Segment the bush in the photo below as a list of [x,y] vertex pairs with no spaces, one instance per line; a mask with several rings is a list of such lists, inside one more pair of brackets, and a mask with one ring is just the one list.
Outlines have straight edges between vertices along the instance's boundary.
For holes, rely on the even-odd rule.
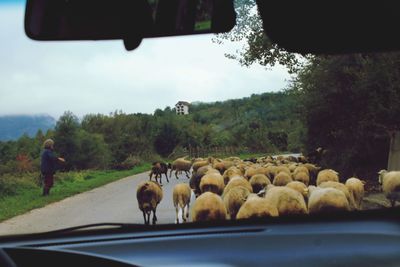
[[118,164],[117,164],[116,168],[122,170],[126,170],[131,169],[136,166],[140,165],[142,162],[142,161],[139,157],[130,155],[129,157],[125,159],[122,163]]
[[32,173],[28,174],[17,176],[9,174],[1,175],[0,178],[0,197],[15,195],[17,194],[20,189],[26,189],[38,187],[37,183],[36,182],[38,175],[37,173]]

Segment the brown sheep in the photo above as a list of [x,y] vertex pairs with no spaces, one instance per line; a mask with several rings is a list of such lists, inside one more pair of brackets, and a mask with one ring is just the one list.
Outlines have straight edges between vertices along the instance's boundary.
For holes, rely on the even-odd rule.
[[188,179],[189,177],[190,179],[189,172],[192,166],[192,162],[184,159],[185,158],[179,158],[174,161],[173,162],[171,166],[170,177],[172,177],[172,173],[175,169],[175,175],[177,179],[179,179],[177,175],[178,172],[184,171]]
[[156,214],[156,210],[158,205],[161,201],[163,197],[163,193],[162,189],[158,183],[151,181],[147,181],[139,184],[137,190],[136,194],[139,207],[143,214],[144,222],[146,225],[150,224],[150,217],[152,211],[153,215],[152,223],[155,224],[157,220]]
[[226,220],[227,214],[226,208],[220,196],[211,192],[205,192],[198,197],[195,202],[193,206],[192,213],[192,222],[203,221]]

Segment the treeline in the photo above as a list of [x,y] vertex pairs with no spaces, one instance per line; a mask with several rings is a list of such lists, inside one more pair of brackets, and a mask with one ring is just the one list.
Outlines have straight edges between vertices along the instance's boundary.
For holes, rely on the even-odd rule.
[[255,152],[301,151],[305,131],[298,116],[300,116],[295,94],[284,92],[278,93],[266,93],[245,98],[212,103],[198,103],[191,106],[189,115],[176,115],[175,109],[167,107],[163,110],[157,109],[152,115],[146,114],[128,114],[118,111],[108,115],[98,114],[88,114],[80,120],[72,112],[65,112],[58,120],[54,130],[50,130],[45,133],[39,131],[33,139],[25,135],[16,141],[0,142],[0,173],[32,171],[37,171],[39,167],[42,142],[47,138],[52,138],[56,141],[55,148],[58,154],[66,159],[67,163],[63,168],[67,170],[98,169],[127,169],[146,161],[182,156],[190,148],[197,148],[234,147],[243,152]]
[[377,181],[377,171],[387,168],[390,134],[400,129],[400,53],[376,53],[374,54],[358,54],[334,56],[320,56],[312,58],[306,66],[301,70],[291,88],[292,94],[297,94],[302,111],[304,124],[307,131],[305,143],[306,150],[310,151],[320,146],[326,149],[323,159],[322,164],[337,169],[343,177],[357,176]]

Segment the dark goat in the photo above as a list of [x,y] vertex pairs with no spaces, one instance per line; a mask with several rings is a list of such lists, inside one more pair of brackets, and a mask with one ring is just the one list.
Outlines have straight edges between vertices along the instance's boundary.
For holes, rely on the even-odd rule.
[[168,174],[168,166],[166,163],[160,162],[153,162],[152,164],[152,168],[149,177],[150,182],[154,173],[155,175],[155,181],[158,182],[157,178],[160,178],[159,183],[162,184],[162,173],[163,175],[164,173],[168,183],[169,183],[168,177],[167,172]]

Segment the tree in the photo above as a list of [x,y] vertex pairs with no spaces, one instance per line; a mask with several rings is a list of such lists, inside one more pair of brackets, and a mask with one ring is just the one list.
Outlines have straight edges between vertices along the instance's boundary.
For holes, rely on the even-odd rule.
[[328,151],[323,162],[325,166],[339,170],[344,178],[353,175],[358,175],[362,177],[375,177],[376,172],[380,169],[386,168],[389,142],[389,132],[400,128],[400,120],[398,116],[400,109],[400,53],[386,53],[384,54],[361,54],[319,57],[312,60],[309,65],[302,70],[292,88],[302,97],[304,119],[308,134],[306,142],[306,146],[309,152],[320,146]]
[[157,153],[164,157],[168,156],[174,149],[179,143],[179,133],[180,135],[178,128],[168,123],[164,123],[160,131],[156,137],[155,138],[154,143],[154,147]]
[[56,124],[54,137],[55,141],[55,147],[58,154],[63,157],[66,161],[66,169],[76,168],[79,164],[79,147],[78,132],[80,125],[77,117],[70,111],[66,111],[59,119]]
[[256,63],[264,66],[271,67],[277,64],[285,65],[290,73],[294,73],[300,70],[307,58],[311,58],[310,54],[304,56],[297,54],[288,52],[271,41],[265,34],[263,30],[262,21],[257,9],[256,4],[254,0],[237,0],[235,3],[237,16],[236,25],[233,30],[227,33],[217,35],[213,40],[214,42],[222,44],[226,40],[243,44],[241,51],[236,51],[236,54],[228,53],[225,55],[229,58],[238,60],[241,65],[245,66],[249,66]]

